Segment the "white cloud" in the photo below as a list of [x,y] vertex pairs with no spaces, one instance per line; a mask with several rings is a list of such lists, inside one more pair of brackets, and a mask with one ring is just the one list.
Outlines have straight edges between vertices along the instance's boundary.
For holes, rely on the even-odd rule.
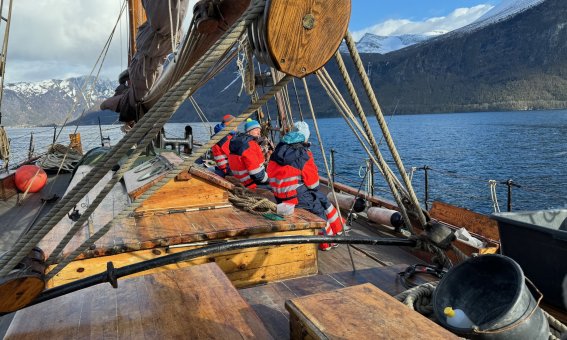
[[[50,79],[63,79],[67,77],[89,74],[101,52],[118,18],[123,1],[111,0],[19,0],[14,2],[7,58],[6,82],[31,81]],[[100,75],[113,79],[127,66],[127,13],[125,12],[117,29]],[[196,0],[190,0],[188,13],[192,12],[192,7]],[[3,13],[7,13],[6,7]]]
[[426,34],[434,35],[451,31],[469,24],[475,21],[488,11],[494,7],[492,5],[484,4],[468,8],[460,8],[456,9],[447,16],[430,18],[423,21],[413,21],[405,19],[396,19],[388,20],[378,24],[352,33],[355,40],[359,40],[365,33],[370,33],[383,36],[387,36],[407,34]]

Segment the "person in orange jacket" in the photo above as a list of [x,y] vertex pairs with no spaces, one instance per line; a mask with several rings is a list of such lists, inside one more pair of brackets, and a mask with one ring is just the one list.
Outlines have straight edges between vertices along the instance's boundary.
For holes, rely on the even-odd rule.
[[249,119],[245,124],[245,133],[238,133],[230,139],[228,162],[233,175],[239,180],[241,184],[250,189],[255,189],[259,185],[264,185],[268,183],[268,177],[264,165],[265,160],[260,146],[257,141],[261,134],[261,128],[259,123],[255,120]]
[[[309,137],[309,126],[304,122],[297,122],[293,131],[285,135],[275,149],[271,156],[267,169],[270,185],[278,204],[286,204],[305,209],[317,215],[327,221],[327,225],[319,234],[331,236],[341,234],[343,230],[344,220],[340,216],[336,208],[328,201],[327,197],[318,190],[319,184],[318,168],[315,163],[307,141]],[[329,250],[337,245],[325,243],[318,246],[320,250]]]
[[[215,173],[223,177],[227,176],[232,174],[229,165],[228,161],[229,149],[229,143],[232,138],[236,133],[236,131],[231,131],[228,135],[223,138],[212,147],[211,151],[216,165],[215,169]],[[222,122],[216,125],[214,129],[215,134],[223,130],[225,126],[231,122],[234,118],[234,116],[228,114],[223,117]]]

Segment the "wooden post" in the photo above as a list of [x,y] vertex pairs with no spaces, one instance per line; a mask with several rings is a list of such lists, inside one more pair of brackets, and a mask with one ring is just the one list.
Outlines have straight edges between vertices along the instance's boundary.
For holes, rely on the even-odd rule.
[[128,63],[129,65],[137,49],[136,44],[136,37],[139,26],[147,20],[145,12],[140,0],[128,0],[129,26],[130,33],[129,40],[130,45],[129,48],[129,58]]

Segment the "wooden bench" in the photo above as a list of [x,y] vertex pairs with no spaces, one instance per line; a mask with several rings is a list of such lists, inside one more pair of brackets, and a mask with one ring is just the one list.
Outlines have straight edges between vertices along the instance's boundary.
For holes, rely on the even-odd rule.
[[245,302],[225,275],[216,264],[206,264],[173,271],[168,271],[119,281],[117,290],[106,284],[95,286],[79,291],[18,311],[6,334],[6,339],[77,339],[90,338],[94,339],[121,338],[136,339],[140,338],[157,339],[183,338],[230,339],[242,338],[251,339],[266,339],[271,338],[264,326],[249,304]]
[[458,339],[458,337],[416,312],[411,310],[400,302],[371,284],[364,284],[313,295],[288,300],[285,305],[290,314],[291,338],[296,339],[437,339]]

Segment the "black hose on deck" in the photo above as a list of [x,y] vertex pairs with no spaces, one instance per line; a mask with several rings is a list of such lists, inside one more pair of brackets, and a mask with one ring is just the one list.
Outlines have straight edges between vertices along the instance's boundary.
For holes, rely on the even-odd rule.
[[357,244],[396,246],[406,246],[413,247],[416,245],[416,241],[412,239],[398,238],[379,238],[336,236],[286,236],[284,237],[276,237],[251,239],[230,241],[225,243],[206,246],[173,254],[166,255],[161,257],[118,268],[114,268],[111,261],[108,265],[107,271],[97,274],[66,284],[45,291],[34,300],[29,306],[44,302],[63,295],[106,282],[110,282],[113,287],[117,288],[117,279],[126,276],[151,269],[199,257],[222,252],[244,248],[292,244],[321,243]]

